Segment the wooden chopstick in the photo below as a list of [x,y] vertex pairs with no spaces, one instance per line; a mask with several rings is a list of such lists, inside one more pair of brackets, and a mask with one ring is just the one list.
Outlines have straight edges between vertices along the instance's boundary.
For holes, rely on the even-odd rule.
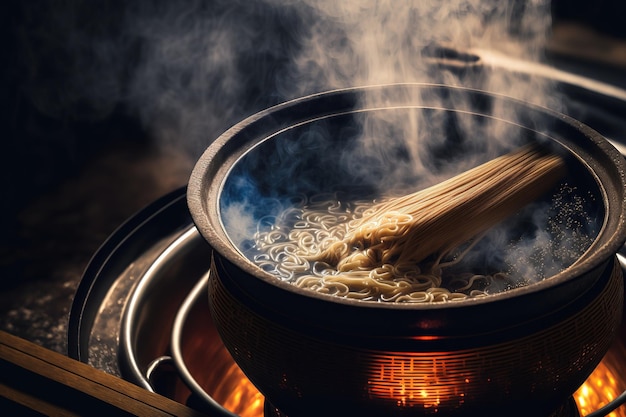
[[5,332],[0,331],[0,409],[3,415],[88,416],[163,416],[198,417],[206,415],[158,394],[151,392],[124,380]]

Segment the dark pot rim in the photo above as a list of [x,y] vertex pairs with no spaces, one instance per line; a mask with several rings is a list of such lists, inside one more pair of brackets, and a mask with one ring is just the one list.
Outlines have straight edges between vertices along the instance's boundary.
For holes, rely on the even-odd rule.
[[[567,284],[608,262],[615,255],[626,239],[626,162],[620,153],[600,134],[588,126],[568,116],[547,108],[510,97],[467,87],[420,83],[402,83],[395,84],[348,88],[319,93],[291,100],[259,112],[236,124],[212,142],[198,160],[192,172],[187,190],[187,201],[193,221],[200,233],[216,252],[238,266],[244,274],[241,275],[242,285],[249,279],[259,280],[276,288],[320,301],[365,308],[400,310],[429,310],[452,309],[481,305],[529,295],[551,288]],[[263,271],[242,255],[230,242],[222,225],[219,212],[219,192],[232,164],[258,142],[298,123],[305,123],[317,118],[355,111],[353,107],[358,96],[370,90],[391,91],[402,88],[417,89],[427,89],[475,95],[492,100],[501,100],[547,118],[577,135],[580,142],[567,143],[567,147],[591,170],[600,184],[607,213],[600,233],[588,251],[572,266],[540,282],[484,297],[470,298],[453,302],[423,303],[382,303],[342,298],[313,292],[276,279],[273,275]],[[326,103],[332,111],[310,114],[311,102]],[[610,193],[605,192],[609,182],[614,182]]]

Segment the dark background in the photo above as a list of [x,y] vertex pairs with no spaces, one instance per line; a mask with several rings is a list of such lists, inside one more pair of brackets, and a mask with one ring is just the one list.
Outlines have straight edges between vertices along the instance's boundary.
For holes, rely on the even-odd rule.
[[574,0],[570,1],[566,0],[553,0],[552,4],[553,14],[553,18],[556,24],[566,21],[572,21],[580,23],[603,34],[620,38],[626,37],[626,26],[624,23],[624,17],[626,13],[626,3],[618,0],[602,0],[592,1]]

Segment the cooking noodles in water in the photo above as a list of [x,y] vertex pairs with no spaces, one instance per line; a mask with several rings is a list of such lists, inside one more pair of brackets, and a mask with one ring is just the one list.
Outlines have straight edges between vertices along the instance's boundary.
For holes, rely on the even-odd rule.
[[[592,219],[586,219],[575,188],[563,183],[549,202],[532,203],[553,187],[564,175],[564,162],[560,157],[535,145],[528,145],[436,185],[409,195],[377,201],[340,201],[334,194],[305,197],[273,219],[261,219],[246,255],[263,269],[296,286],[331,295],[368,301],[421,303],[458,300],[488,295],[543,279],[574,262],[590,245],[592,238],[582,231]],[[534,235],[530,245],[526,239],[529,227]],[[543,220],[536,220],[537,212],[546,213]],[[509,217],[514,217],[502,226],[494,226]],[[564,225],[570,234],[566,239],[562,236]]]

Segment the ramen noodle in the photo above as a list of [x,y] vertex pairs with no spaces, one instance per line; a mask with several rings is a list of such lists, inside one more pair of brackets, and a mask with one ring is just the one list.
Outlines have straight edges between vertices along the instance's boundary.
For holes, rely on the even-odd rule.
[[[486,295],[486,291],[494,281],[506,282],[507,275],[500,272],[492,275],[464,273],[448,277],[447,288],[442,285],[444,270],[451,267],[463,258],[464,253],[457,253],[452,260],[435,259],[419,265],[412,263],[387,263],[375,268],[363,267],[345,264],[339,269],[321,261],[310,260],[310,255],[343,238],[350,228],[350,222],[360,217],[365,210],[372,207],[372,202],[355,202],[344,208],[333,195],[317,196],[301,205],[288,208],[274,219],[261,219],[254,237],[254,262],[263,269],[294,285],[321,293],[367,301],[404,302],[420,303],[458,300]],[[464,251],[471,249],[471,244]],[[353,261],[358,264],[359,259]]]
[[[470,297],[477,297],[526,284],[528,278],[519,273],[511,274],[516,269],[503,262],[495,266],[479,261],[479,267],[460,265],[490,227],[544,193],[557,180],[563,173],[563,160],[532,146],[526,146],[427,189],[401,197],[377,201],[342,202],[335,195],[317,195],[310,198],[303,197],[276,217],[259,219],[249,258],[266,271],[299,287],[336,296],[369,301],[422,303],[460,300]],[[581,233],[577,249],[560,257],[559,264],[565,264],[579,256],[589,243]],[[542,268],[554,247],[543,254],[530,254]],[[567,223],[557,216],[552,221],[553,225]],[[533,279],[542,278],[542,273],[533,272]],[[458,222],[459,206],[463,214]]]
[[[364,212],[376,204],[372,201],[341,202],[337,196],[329,194],[303,197],[277,215],[259,219],[254,237],[245,250],[247,256],[264,270],[279,279],[316,292],[363,301],[412,303],[451,302],[501,292],[543,279],[556,273],[577,260],[589,246],[597,232],[594,219],[586,211],[585,197],[578,195],[576,189],[565,184],[549,200],[527,207],[528,212],[546,213],[546,219],[539,224],[536,238],[508,241],[499,240],[509,226],[498,226],[443,255],[431,258],[419,264],[408,262],[384,263],[376,267],[358,267],[358,255],[352,266],[344,265],[342,269],[311,257],[345,236],[351,228],[351,222],[362,218]],[[475,253],[490,252],[494,249],[514,255],[507,262],[486,266],[483,259],[473,260]],[[498,239],[486,251],[478,246],[487,244],[495,235]]]

